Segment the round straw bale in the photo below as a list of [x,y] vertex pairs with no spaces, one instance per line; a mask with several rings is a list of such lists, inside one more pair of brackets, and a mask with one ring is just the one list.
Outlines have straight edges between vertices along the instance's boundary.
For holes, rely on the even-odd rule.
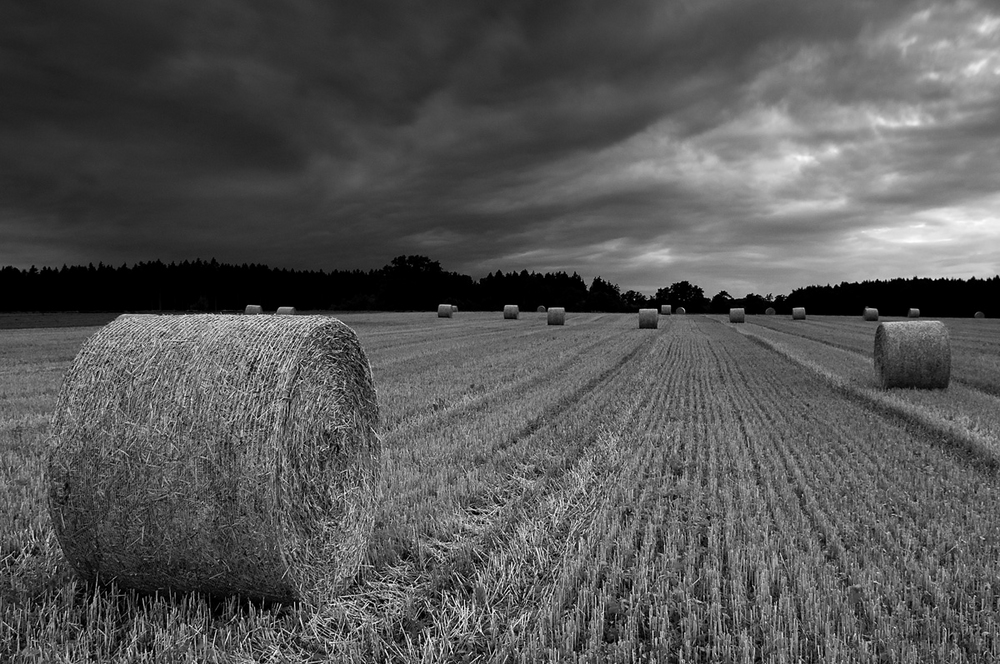
[[440,304],[438,307],[438,312],[437,314],[439,318],[451,318],[454,311],[451,304]]
[[920,310],[917,308],[909,308],[907,314],[907,318],[920,318]]
[[776,314],[776,310],[772,307],[768,307],[765,311],[765,315],[774,315]]
[[663,315],[671,315],[672,306],[668,304],[669,305],[661,305],[660,308],[660,314]]
[[804,307],[794,307],[792,313],[792,320],[806,320],[806,312]]
[[732,323],[745,323],[745,308],[731,308],[729,314],[729,321]]
[[247,315],[251,315],[262,314],[263,310],[261,305],[247,305],[244,314]]
[[281,306],[283,307],[278,307],[276,311],[276,315],[296,315],[296,311],[295,307],[289,306]]
[[658,325],[658,311],[654,308],[641,308],[638,313],[639,329],[657,329]]
[[682,306],[678,307],[677,306],[676,313],[677,314],[681,315],[686,314],[686,309]]
[[951,354],[948,330],[941,321],[881,322],[876,329],[874,348],[874,365],[883,388],[903,387],[922,388],[946,388],[949,382],[951,362]]
[[380,449],[377,400],[369,362],[354,332],[339,320],[321,316],[190,315],[186,316],[122,315],[85,342],[63,382],[55,409],[48,461],[48,507],[57,538],[70,564],[86,579],[97,579],[144,591],[196,591],[212,595],[235,595],[272,601],[318,601],[345,586],[356,573],[371,539],[379,496]]
[[536,312],[540,313],[544,313],[547,311],[545,306],[540,305],[540,306],[537,307]]
[[547,325],[564,325],[566,316],[564,307],[549,307],[547,311]]
[[504,319],[515,319],[515,320],[519,318],[519,309],[518,305],[514,305],[505,305],[504,310]]
[[983,311],[978,311],[974,313],[974,318],[978,319],[982,319],[986,317]]
[[879,321],[879,314],[878,309],[873,308],[869,307],[865,307],[863,311],[863,320],[868,321]]
[[457,305],[452,305],[452,311],[453,313],[457,313],[458,312],[458,308]]

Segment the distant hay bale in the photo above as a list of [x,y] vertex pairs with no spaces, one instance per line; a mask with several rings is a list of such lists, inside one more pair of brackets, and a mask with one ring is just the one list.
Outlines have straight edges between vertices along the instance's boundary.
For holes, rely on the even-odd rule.
[[863,320],[868,321],[879,321],[879,314],[878,309],[873,308],[869,307],[865,307],[863,311]]
[[539,305],[536,310],[539,313],[544,313],[547,311],[545,306]]
[[504,319],[515,319],[515,320],[519,318],[519,309],[518,305],[505,305],[504,310]]
[[289,306],[281,306],[283,307],[278,307],[276,311],[276,315],[296,315],[296,311],[295,307]]
[[920,316],[920,310],[917,308],[910,308],[907,313],[907,317],[910,318],[919,318]]
[[745,323],[745,308],[731,308],[729,314],[729,323]]
[[147,592],[164,590],[240,596],[271,601],[317,601],[349,584],[363,561],[373,530],[379,496],[380,453],[378,405],[369,362],[354,332],[340,321],[324,316],[187,315],[183,316],[124,315],[101,329],[84,344],[64,380],[54,414],[48,460],[48,507],[57,538],[70,564],[84,579],[108,581]]
[[874,348],[874,365],[883,388],[905,387],[910,388],[947,388],[950,379],[951,354],[948,330],[941,321],[922,321],[882,322],[876,329]]
[[438,314],[437,314],[439,318],[451,318],[454,311],[452,305],[448,304],[440,304],[438,307]]
[[677,314],[681,315],[686,314],[686,309],[682,306],[678,307],[677,306],[676,313]]
[[244,312],[245,315],[253,315],[262,314],[263,310],[261,305],[247,305]]
[[768,307],[765,311],[765,315],[774,315],[776,314],[776,310],[772,307]]
[[795,307],[792,311],[792,320],[806,320],[806,312],[804,307]]
[[547,311],[547,325],[564,325],[565,321],[565,307],[549,307]]
[[453,313],[457,313],[458,312],[458,308],[457,305],[452,305],[452,311]]
[[658,325],[658,311],[654,308],[641,308],[638,313],[639,329],[657,329]]
[[974,318],[978,319],[982,319],[986,317],[983,311],[978,311],[974,313]]
[[660,314],[663,315],[671,315],[671,311],[672,307],[671,305],[661,305],[660,308]]

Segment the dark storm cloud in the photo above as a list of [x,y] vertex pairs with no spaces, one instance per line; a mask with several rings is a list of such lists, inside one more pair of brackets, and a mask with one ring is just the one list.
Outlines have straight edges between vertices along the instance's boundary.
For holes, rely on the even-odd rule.
[[[954,256],[996,238],[990,231],[946,233],[995,212],[998,153],[998,31],[989,12],[974,3],[741,1],[661,2],[369,2],[352,4],[294,0],[282,3],[231,1],[37,1],[0,4],[0,265],[209,257],[307,268],[378,267],[399,253],[425,253],[450,268],[476,275],[495,269],[568,269],[648,290],[684,277],[711,288],[778,290],[814,281],[894,275],[866,274],[867,246],[878,246],[888,272],[907,266],[930,244],[941,256],[937,271],[963,272]],[[984,256],[964,271],[1000,268]]]

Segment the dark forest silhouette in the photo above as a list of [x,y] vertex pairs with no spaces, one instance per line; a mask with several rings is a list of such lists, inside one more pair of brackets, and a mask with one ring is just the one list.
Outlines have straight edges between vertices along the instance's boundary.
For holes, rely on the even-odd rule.
[[302,310],[402,310],[433,311],[442,301],[454,304],[462,310],[501,310],[505,304],[517,304],[524,311],[541,306],[562,306],[571,311],[633,312],[643,307],[682,306],[690,313],[706,312],[725,313],[732,307],[744,307],[749,314],[757,314],[772,306],[782,315],[801,305],[811,314],[860,315],[865,306],[877,308],[882,316],[902,316],[913,306],[924,316],[968,317],[981,310],[988,316],[1000,315],[1000,275],[985,279],[903,278],[798,288],[783,296],[749,294],[743,298],[732,298],[725,290],[708,299],[701,288],[682,279],[657,290],[652,296],[621,288],[598,276],[588,285],[578,273],[495,272],[475,281],[471,276],[443,270],[439,262],[424,256],[399,256],[377,270],[304,271],[272,268],[256,264],[232,265],[200,260],[166,264],[158,261],[118,267],[95,265],[21,270],[13,267],[0,268],[0,311],[208,311],[241,310],[248,304],[261,304],[267,312],[286,305]]

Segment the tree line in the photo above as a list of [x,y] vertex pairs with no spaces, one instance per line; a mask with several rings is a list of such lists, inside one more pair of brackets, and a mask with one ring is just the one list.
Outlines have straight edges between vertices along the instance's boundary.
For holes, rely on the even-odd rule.
[[750,314],[764,313],[770,306],[782,315],[801,305],[814,314],[859,315],[864,306],[876,307],[882,315],[904,315],[910,307],[920,308],[924,316],[969,316],[976,311],[1000,316],[1000,275],[985,279],[897,279],[799,288],[784,296],[753,294],[734,299],[724,290],[709,298],[701,287],[681,279],[648,295],[631,290],[624,291],[598,275],[588,285],[578,273],[494,272],[476,280],[469,276],[444,270],[438,261],[420,255],[402,255],[380,269],[316,271],[279,269],[257,264],[229,265],[215,261],[143,262],[130,266],[95,265],[21,270],[10,266],[0,269],[0,311],[210,311],[241,310],[248,304],[258,304],[271,311],[280,306],[294,306],[301,310],[433,310],[443,301],[465,310],[501,310],[505,304],[516,304],[523,310],[533,310],[539,306],[564,306],[570,311],[634,312],[643,307],[682,306],[690,313],[724,313],[733,307],[742,307]]

